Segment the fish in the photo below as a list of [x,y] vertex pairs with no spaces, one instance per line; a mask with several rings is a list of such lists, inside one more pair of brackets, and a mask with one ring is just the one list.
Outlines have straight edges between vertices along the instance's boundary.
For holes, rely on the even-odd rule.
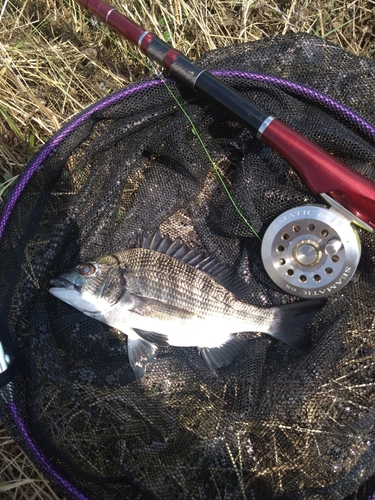
[[174,240],[157,232],[151,236],[142,232],[135,247],[103,256],[78,264],[71,270],[51,280],[50,293],[85,314],[126,334],[129,361],[137,380],[143,377],[155,359],[158,346],[196,347],[209,368],[215,375],[219,368],[230,364],[249,341],[239,333],[252,332],[267,334],[298,350],[306,351],[310,347],[311,337],[304,328],[326,302],[319,299],[296,302],[276,307],[259,307],[242,300],[249,292],[249,285],[238,274],[233,266],[229,266],[182,243],[179,239]]

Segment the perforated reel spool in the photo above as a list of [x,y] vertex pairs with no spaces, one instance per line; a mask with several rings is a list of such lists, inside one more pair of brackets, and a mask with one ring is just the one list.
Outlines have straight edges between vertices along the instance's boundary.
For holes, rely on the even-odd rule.
[[291,209],[283,213],[274,220],[265,233],[262,243],[262,258],[266,271],[274,282],[287,293],[306,298],[314,298],[331,295],[342,289],[350,280],[353,276],[360,260],[361,248],[359,236],[349,220],[332,210],[318,205],[311,205]]

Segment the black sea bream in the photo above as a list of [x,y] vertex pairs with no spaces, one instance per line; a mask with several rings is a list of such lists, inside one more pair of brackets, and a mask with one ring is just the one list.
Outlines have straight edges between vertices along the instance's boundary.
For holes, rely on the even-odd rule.
[[302,302],[276,307],[257,307],[238,299],[248,293],[248,286],[231,269],[212,258],[203,256],[197,251],[167,237],[162,238],[159,233],[152,238],[145,236],[141,238],[139,247],[107,255],[79,265],[72,270],[51,281],[53,288],[49,289],[52,294],[86,314],[125,333],[128,337],[129,360],[137,378],[141,378],[154,358],[158,346],[196,346],[212,372],[221,366],[229,364],[247,342],[243,337],[235,334],[242,332],[260,332],[268,334],[298,349],[305,349],[311,342],[304,328],[325,302],[319,300]]

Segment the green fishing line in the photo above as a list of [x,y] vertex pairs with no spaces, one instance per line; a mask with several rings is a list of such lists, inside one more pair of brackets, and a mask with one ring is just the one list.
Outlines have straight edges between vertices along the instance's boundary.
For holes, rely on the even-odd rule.
[[225,182],[216,164],[210,154],[203,140],[195,126],[192,120],[175,95],[170,87],[161,74],[157,72],[155,67],[152,65],[155,73],[161,80],[169,92],[188,121],[192,128],[192,132],[195,134],[198,139],[216,174],[226,193],[229,199],[236,211],[244,222],[250,229],[259,240],[261,241],[260,237],[241,211],[231,194],[228,187]]
[[[151,72],[153,72],[164,84],[167,90],[178,106],[190,124],[192,132],[198,139],[217,176],[221,184],[233,207],[246,225],[261,242],[261,238],[241,211],[231,194],[229,189],[224,180],[218,168],[210,154],[203,140],[190,117],[166,81],[161,72],[159,72],[151,60],[151,67],[146,64],[143,58],[139,58],[133,53],[128,50],[107,32],[102,29],[98,24],[96,27],[111,40],[115,42],[118,46],[138,62],[140,63]],[[91,21],[83,14],[82,14],[86,20]]]

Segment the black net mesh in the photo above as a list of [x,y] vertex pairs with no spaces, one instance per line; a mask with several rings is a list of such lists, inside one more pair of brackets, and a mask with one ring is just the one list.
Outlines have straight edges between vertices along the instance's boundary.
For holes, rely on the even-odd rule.
[[[353,281],[329,300],[309,326],[314,346],[304,355],[265,335],[247,333],[248,344],[231,365],[220,370],[217,378],[208,369],[196,348],[161,347],[151,371],[137,382],[128,361],[125,335],[86,316],[47,293],[50,279],[78,262],[133,246],[139,229],[162,232],[237,268],[240,275],[252,285],[247,301],[258,306],[287,304],[298,299],[282,292],[265,273],[260,256],[260,242],[235,211],[192,128],[164,85],[148,79],[121,94],[121,99],[108,98],[86,117],[77,117],[62,140],[48,146],[48,155],[26,184],[7,222],[1,245],[0,278],[0,338],[6,350],[14,356],[19,372],[0,398],[2,420],[21,445],[58,488],[71,498],[120,499],[129,498],[182,499],[345,498],[365,497],[371,493],[375,461],[375,366],[374,291],[375,239],[361,231],[362,257]],[[310,202],[322,202],[308,191],[287,163],[221,110],[171,80],[170,87],[189,114],[243,214],[262,237],[270,222],[284,210]],[[328,43],[308,35],[281,37],[209,52],[200,63],[207,68],[269,74],[307,85],[345,104],[374,124],[375,62],[358,58]],[[222,77],[267,113],[277,116],[374,181],[375,149],[363,130],[328,107],[296,94],[292,90],[238,76]]]

